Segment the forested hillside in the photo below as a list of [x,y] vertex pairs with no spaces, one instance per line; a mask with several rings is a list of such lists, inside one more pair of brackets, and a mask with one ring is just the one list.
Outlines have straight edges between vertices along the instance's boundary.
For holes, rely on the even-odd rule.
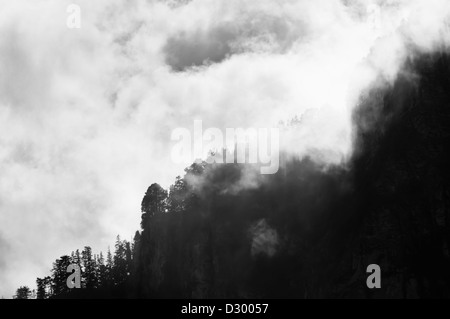
[[[142,221],[133,243],[117,240],[113,254],[92,256],[89,247],[58,259],[54,264],[52,276],[37,280],[37,298],[60,297],[201,298],[347,298],[381,298],[450,297],[450,184],[449,166],[450,141],[450,57],[445,54],[423,55],[408,60],[394,84],[381,81],[379,85],[361,96],[361,102],[354,114],[354,155],[345,165],[333,166],[315,163],[311,158],[297,158],[284,154],[278,174],[261,176],[252,172],[253,168],[243,164],[193,164],[167,191],[155,183],[148,188],[142,201]],[[62,283],[68,275],[59,272],[70,263],[79,263],[82,267],[83,289],[68,290]],[[382,273],[382,289],[369,290],[366,286],[366,266],[379,263]]]

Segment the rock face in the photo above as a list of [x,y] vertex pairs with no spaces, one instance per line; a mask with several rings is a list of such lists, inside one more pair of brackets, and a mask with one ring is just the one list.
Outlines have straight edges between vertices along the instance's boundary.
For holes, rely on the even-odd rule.
[[[244,297],[333,298],[387,298],[450,297],[450,190],[449,186],[450,140],[450,56],[439,55],[417,57],[406,64],[404,74],[392,85],[381,86],[365,94],[354,116],[355,134],[355,155],[346,167],[324,167],[306,158],[288,160],[277,174],[261,177],[257,187],[232,191],[246,173],[242,166],[233,164],[221,165],[194,164],[183,179],[178,179],[168,194],[152,184],[143,200],[143,219],[141,237],[136,245],[134,287],[138,297],[175,297],[198,298]],[[381,289],[368,289],[366,267],[377,263],[381,268]]]

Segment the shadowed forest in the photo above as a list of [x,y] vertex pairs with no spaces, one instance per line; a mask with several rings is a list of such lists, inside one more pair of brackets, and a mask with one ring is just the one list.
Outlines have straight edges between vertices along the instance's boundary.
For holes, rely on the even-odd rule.
[[[446,54],[420,55],[408,59],[396,81],[390,84],[380,79],[379,85],[361,95],[359,105],[353,114],[354,136],[354,153],[344,165],[334,166],[317,163],[310,158],[295,158],[284,153],[279,172],[273,175],[258,175],[257,167],[241,164],[215,164],[197,163],[187,168],[185,176],[177,178],[168,191],[154,182],[143,195],[141,224],[131,243],[117,237],[113,250],[93,256],[90,246],[56,259],[48,277],[37,278],[35,292],[24,286],[17,290],[16,298],[113,298],[446,298],[450,297],[450,169],[450,56]],[[374,263],[381,266],[381,289],[368,289],[366,285],[366,266]],[[66,284],[68,266],[72,262],[81,266],[82,289],[69,289]],[[294,125],[302,125],[300,119]]]

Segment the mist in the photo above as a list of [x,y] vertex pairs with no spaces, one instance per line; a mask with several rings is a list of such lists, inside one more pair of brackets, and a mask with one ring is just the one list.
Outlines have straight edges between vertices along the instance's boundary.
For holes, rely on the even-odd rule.
[[[439,52],[448,48],[450,3],[444,0],[386,1],[245,1],[194,0],[190,1],[80,1],[82,28],[70,29],[66,26],[68,1],[0,1],[0,199],[0,295],[9,297],[20,284],[34,285],[36,276],[42,276],[48,272],[52,261],[60,255],[89,244],[96,250],[106,250],[119,232],[123,238],[131,238],[141,218],[140,203],[147,186],[156,181],[167,189],[176,176],[183,174],[185,166],[171,162],[171,132],[178,127],[191,129],[194,119],[201,119],[206,126],[220,128],[276,127],[297,117],[301,119],[301,125],[287,125],[281,139],[281,148],[287,158],[302,160],[309,157],[312,166],[345,168],[356,152],[354,113],[365,93],[376,87],[393,85],[409,59],[416,54]],[[262,251],[271,255],[283,240],[266,219],[259,219],[249,227],[261,235],[254,235],[254,251]],[[262,178],[250,171],[240,175],[240,181],[225,189],[232,194],[259,188]],[[381,122],[366,120],[367,131]]]

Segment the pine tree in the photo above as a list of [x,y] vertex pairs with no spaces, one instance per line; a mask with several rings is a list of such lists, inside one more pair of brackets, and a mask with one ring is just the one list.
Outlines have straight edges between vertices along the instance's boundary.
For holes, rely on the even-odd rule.
[[142,229],[146,229],[145,228],[151,218],[152,217],[157,214],[166,212],[167,204],[167,191],[158,184],[154,183],[148,188],[146,193],[142,201],[141,206],[141,210],[142,214],[141,219],[141,225]]
[[131,275],[131,279],[133,283],[133,286],[138,287],[139,287],[139,279],[141,275],[141,269],[142,269],[140,264],[141,258],[140,259],[141,241],[141,235],[139,231],[136,231],[134,238],[134,241],[132,247],[132,258]]
[[185,209],[187,199],[186,197],[187,191],[187,187],[186,182],[182,177],[178,176],[177,175],[175,183],[170,187],[170,194],[167,200],[170,211],[176,213],[180,213],[184,211]]
[[131,273],[132,269],[132,252],[130,242],[126,241],[125,242],[125,251],[126,267],[127,275],[128,277]]
[[37,289],[37,299],[46,299],[47,295],[46,290],[46,283],[45,278],[41,279],[42,278],[38,278],[36,279]]
[[49,276],[47,276],[43,278],[43,282],[45,289],[45,298],[47,298],[51,296],[53,296],[54,292],[53,291],[53,282],[51,277]]
[[62,256],[54,262],[52,272],[52,289],[54,295],[58,295],[64,293],[69,292],[70,290],[67,285],[67,280],[68,276],[67,269],[71,262],[70,256],[65,255]]
[[126,241],[121,241],[119,236],[118,234],[116,238],[115,249],[115,253],[113,258],[114,262],[113,274],[114,278],[114,282],[115,284],[119,284],[125,281],[127,277],[127,271],[126,250],[125,245]]
[[30,299],[31,295],[31,291],[29,287],[25,286],[22,286],[18,288],[14,297],[14,299]]
[[84,284],[87,289],[91,289],[96,288],[97,284],[96,272],[95,265],[95,260],[93,259],[91,247],[87,246],[86,246],[82,252],[82,261],[84,272],[82,276],[84,283]]
[[141,242],[141,235],[139,231],[136,231],[135,234],[133,241],[134,241],[132,247],[132,257],[135,264],[137,260],[139,255],[139,254]]
[[97,259],[97,273],[98,285],[99,287],[103,287],[107,286],[107,267],[106,267],[104,259],[103,254],[101,251]]
[[80,265],[80,269],[82,265],[81,264],[81,256],[78,248],[75,253],[75,263],[78,264],[79,267]]
[[106,283],[108,286],[114,284],[113,271],[114,266],[113,259],[109,245],[108,247],[106,263]]

